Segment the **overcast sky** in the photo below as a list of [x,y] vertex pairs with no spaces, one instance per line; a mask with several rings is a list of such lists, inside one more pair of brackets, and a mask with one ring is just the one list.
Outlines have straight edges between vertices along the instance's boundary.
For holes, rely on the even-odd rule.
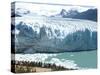
[[13,1],[19,1],[32,2],[37,2],[50,3],[56,3],[63,4],[67,4],[80,5],[91,5],[96,6],[98,1],[96,0],[10,0]]

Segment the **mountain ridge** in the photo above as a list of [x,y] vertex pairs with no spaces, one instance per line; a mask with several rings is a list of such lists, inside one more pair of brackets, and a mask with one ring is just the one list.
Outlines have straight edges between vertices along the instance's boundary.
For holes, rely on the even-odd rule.
[[58,17],[67,18],[80,19],[89,20],[98,22],[97,21],[97,9],[89,9],[85,11],[81,12],[80,12],[77,10],[71,9],[68,11],[67,11],[64,9],[62,9],[60,13],[56,15],[52,15],[51,17]]

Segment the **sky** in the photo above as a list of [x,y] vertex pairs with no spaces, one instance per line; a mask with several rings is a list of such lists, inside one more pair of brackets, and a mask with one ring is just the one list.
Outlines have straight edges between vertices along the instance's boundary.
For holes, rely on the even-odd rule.
[[19,1],[32,2],[37,2],[50,3],[56,3],[63,4],[67,4],[80,5],[89,5],[96,6],[98,1],[96,0],[10,0],[13,1]]

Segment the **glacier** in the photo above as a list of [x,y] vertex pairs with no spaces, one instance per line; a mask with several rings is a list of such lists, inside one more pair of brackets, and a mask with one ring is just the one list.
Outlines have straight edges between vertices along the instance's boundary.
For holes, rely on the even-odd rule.
[[23,17],[19,17],[11,18],[15,20],[16,21],[11,24],[16,26],[15,27],[13,31],[12,29],[12,34],[15,35],[15,39],[14,44],[15,42],[15,51],[18,53],[34,53],[43,52],[47,53],[58,52],[70,52],[83,51],[96,50],[97,48],[97,22],[92,21],[88,20],[84,20],[68,18],[59,18],[53,17],[39,16],[35,16],[29,17],[24,15]]

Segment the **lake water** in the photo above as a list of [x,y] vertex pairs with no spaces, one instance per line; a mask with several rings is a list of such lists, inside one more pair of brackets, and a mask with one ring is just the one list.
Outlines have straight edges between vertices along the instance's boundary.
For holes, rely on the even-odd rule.
[[92,69],[97,68],[97,51],[95,50],[93,51],[88,51],[76,52],[72,52],[58,53],[49,54],[43,53],[29,54],[15,54],[15,60],[19,60],[24,61],[22,60],[27,61],[38,61],[36,62],[40,61],[44,63],[55,63],[56,65],[60,65],[64,66],[68,68],[72,68],[85,69]]

